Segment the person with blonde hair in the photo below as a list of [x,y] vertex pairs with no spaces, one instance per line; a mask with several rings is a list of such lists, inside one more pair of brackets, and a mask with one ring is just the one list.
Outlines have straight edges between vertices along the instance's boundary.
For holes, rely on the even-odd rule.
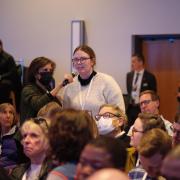
[[129,147],[130,137],[126,135],[125,128],[127,124],[127,117],[125,113],[119,108],[119,106],[111,104],[104,104],[99,108],[99,112],[95,117],[98,129],[100,135],[110,136],[121,140],[123,141],[126,147]]
[[23,164],[21,164],[15,168],[13,170],[11,174],[11,178],[15,180],[19,180],[20,179],[24,180],[39,179],[46,179],[48,173],[51,168],[51,160],[48,158],[49,144],[48,136],[49,126],[46,119],[44,118],[30,118],[25,121],[21,127],[22,143],[24,150],[25,155],[31,160],[27,163]]
[[1,134],[0,141],[0,167],[3,167],[9,170],[11,169],[18,164],[19,164],[26,161],[27,159],[25,156],[23,152],[23,148],[20,141],[21,141],[21,139],[18,125],[18,121],[16,116],[16,112],[14,108],[11,104],[7,103],[4,103],[0,104],[0,136]]

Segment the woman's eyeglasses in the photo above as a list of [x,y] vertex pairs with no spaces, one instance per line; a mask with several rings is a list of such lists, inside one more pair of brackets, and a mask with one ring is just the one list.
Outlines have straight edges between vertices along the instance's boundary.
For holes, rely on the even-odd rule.
[[119,115],[108,112],[105,112],[107,113],[95,115],[95,118],[97,121],[102,117],[105,119],[117,117],[119,118],[121,116]]
[[88,57],[81,57],[79,58],[73,58],[72,61],[75,65],[76,64],[80,62],[81,63],[85,62],[87,60],[92,58]]
[[132,129],[132,134],[137,133],[135,132],[144,133],[144,131],[137,130],[134,126]]

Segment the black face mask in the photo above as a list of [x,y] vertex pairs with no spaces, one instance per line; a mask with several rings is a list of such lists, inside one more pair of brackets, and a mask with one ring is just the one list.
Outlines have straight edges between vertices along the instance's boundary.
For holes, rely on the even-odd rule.
[[53,79],[52,74],[52,72],[42,72],[40,73],[41,77],[39,81],[45,86],[48,86]]

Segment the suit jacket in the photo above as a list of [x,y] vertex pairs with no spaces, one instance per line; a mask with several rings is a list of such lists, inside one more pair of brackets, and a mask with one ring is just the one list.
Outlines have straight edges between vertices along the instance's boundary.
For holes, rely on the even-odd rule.
[[[157,90],[157,84],[155,76],[151,73],[146,70],[144,70],[144,73],[142,79],[140,92],[147,90],[152,90],[156,92]],[[131,97],[132,85],[133,81],[134,71],[130,71],[132,72],[127,73],[126,80],[126,84],[127,90],[129,97]]]

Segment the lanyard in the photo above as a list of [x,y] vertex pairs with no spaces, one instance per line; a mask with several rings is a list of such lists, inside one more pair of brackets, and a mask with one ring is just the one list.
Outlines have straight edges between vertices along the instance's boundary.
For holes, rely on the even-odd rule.
[[142,180],[146,180],[147,176],[147,172],[145,172],[143,176]]
[[80,83],[79,84],[79,91],[80,91],[79,95],[79,99],[81,107],[81,108],[83,111],[86,103],[86,101],[90,93],[92,85],[93,79],[93,77],[91,81],[90,80],[90,85],[89,85],[87,93],[84,99],[84,103],[82,100],[82,91]]

